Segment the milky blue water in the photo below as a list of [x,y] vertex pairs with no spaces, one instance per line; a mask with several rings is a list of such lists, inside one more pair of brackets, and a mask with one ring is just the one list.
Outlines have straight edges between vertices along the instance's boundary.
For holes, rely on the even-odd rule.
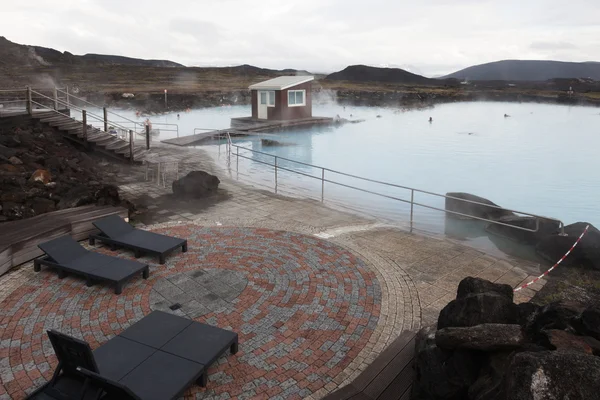
[[[260,136],[234,140],[234,144],[267,153],[368,178],[443,194],[450,191],[464,191],[488,198],[504,207],[560,219],[567,224],[585,220],[600,226],[600,157],[600,108],[523,103],[473,102],[444,104],[423,110],[404,111],[391,108],[345,107],[335,104],[314,105],[313,115],[366,120],[361,123],[332,127],[321,127],[284,132],[268,137],[287,144],[283,146],[263,146]],[[408,221],[410,208],[401,202],[326,183],[324,191],[326,201],[401,223]],[[224,128],[229,126],[229,118],[251,114],[248,105],[205,109],[184,113],[151,117],[154,123],[178,123],[180,135],[192,133],[194,128]],[[241,150],[242,154],[254,160],[239,159],[239,178],[274,190],[274,169],[256,162],[265,160],[272,164],[274,159]],[[321,199],[321,181],[279,170],[278,192]],[[326,171],[325,179],[355,186],[390,196],[410,200],[410,192],[352,179]],[[444,215],[440,212],[417,207],[413,212],[417,227],[438,232],[444,229]],[[320,178],[321,170],[279,160],[279,166]],[[224,144],[211,143],[202,147],[211,152],[220,165],[225,166]],[[417,193],[414,200],[435,207],[443,208],[443,199]],[[175,132],[161,131],[160,139],[176,136]],[[231,166],[234,172],[237,165],[235,159]]]

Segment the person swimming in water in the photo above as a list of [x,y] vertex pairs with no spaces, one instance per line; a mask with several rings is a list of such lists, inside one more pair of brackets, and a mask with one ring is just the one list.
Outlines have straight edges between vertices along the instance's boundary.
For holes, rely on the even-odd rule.
[[177,114],[177,118],[179,121],[180,117],[180,114]]
[[506,118],[510,117],[510,115],[506,114],[504,114],[505,119]]
[[432,117],[430,117],[429,120],[430,123],[434,122],[433,121]]

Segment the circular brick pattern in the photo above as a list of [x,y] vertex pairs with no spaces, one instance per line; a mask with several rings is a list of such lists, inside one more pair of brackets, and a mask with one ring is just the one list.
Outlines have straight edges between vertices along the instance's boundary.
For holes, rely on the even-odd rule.
[[[239,333],[240,351],[235,355],[227,354],[209,369],[209,382],[206,390],[195,386],[187,393],[192,398],[225,398],[241,396],[264,398],[279,396],[287,399],[307,397],[320,390],[342,372],[365,347],[378,323],[381,304],[381,289],[374,273],[354,254],[335,244],[305,235],[264,229],[238,228],[206,228],[190,224],[153,229],[159,233],[188,238],[189,252],[171,255],[164,266],[154,264],[155,259],[141,258],[152,265],[149,280],[133,279],[117,297],[109,287],[99,286],[88,288],[81,279],[68,277],[61,280],[45,269],[8,295],[0,305],[0,376],[3,388],[0,397],[18,399],[50,378],[57,362],[45,333],[46,329],[55,329],[83,339],[95,348],[154,309],[165,309],[177,302],[182,307],[172,312]],[[132,258],[129,252],[119,252],[119,256]],[[96,249],[111,254],[107,249]]]

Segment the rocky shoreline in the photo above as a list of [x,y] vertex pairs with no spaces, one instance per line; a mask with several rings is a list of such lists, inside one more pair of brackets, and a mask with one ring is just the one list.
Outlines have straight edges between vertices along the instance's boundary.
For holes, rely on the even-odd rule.
[[[600,106],[600,99],[594,99],[586,97],[566,97],[552,92],[533,94],[492,90],[428,90],[424,88],[417,87],[404,90],[387,91],[369,90],[339,90],[319,89],[313,90],[313,97],[316,101],[321,98],[325,101],[336,101],[343,105],[412,108],[430,107],[439,104],[454,102],[485,101],[514,102],[528,102],[558,104],[567,104],[593,106]],[[249,105],[251,101],[250,92],[246,91],[206,91],[194,93],[169,93],[166,107],[163,93],[135,93],[133,97],[123,97],[123,93],[90,93],[86,95],[87,100],[97,104],[105,106],[139,110],[144,113],[180,112],[188,109],[238,105]]]
[[27,117],[3,118],[0,129],[0,222],[24,219],[49,212],[90,204],[107,205],[121,205],[133,211],[135,207],[130,203],[120,199],[117,187],[103,182],[103,173],[109,171],[112,166],[63,138],[61,134]]

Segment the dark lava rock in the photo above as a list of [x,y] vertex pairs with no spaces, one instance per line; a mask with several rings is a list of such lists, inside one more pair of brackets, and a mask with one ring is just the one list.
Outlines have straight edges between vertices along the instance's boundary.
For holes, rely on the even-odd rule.
[[[512,212],[502,209],[496,204],[489,200],[472,194],[459,192],[450,192],[445,195],[455,198],[445,198],[445,208],[446,210],[460,213],[476,217],[494,220],[507,216],[514,216]],[[450,217],[461,219],[469,219],[467,217],[449,213],[447,215]],[[484,204],[476,204],[459,200],[459,199],[471,201]]]
[[55,202],[49,199],[36,197],[38,198],[34,198],[32,202],[31,207],[36,215],[42,214],[48,212],[54,211],[56,209],[55,204]]
[[600,358],[576,352],[558,351],[548,351],[544,352],[525,352],[516,354],[509,365],[505,378],[506,395],[512,400],[552,400],[556,399],[581,400],[587,400],[598,399],[600,395]]
[[58,157],[52,156],[53,157],[46,158],[44,163],[45,167],[53,173],[57,173],[61,171],[62,171],[62,161]]
[[89,187],[82,185],[76,186],[67,191],[61,198],[58,204],[58,209],[64,209],[76,207],[88,204],[94,203],[94,196],[91,189]]
[[554,264],[570,249],[588,224],[590,226],[588,231],[578,245],[565,259],[562,263],[562,265],[580,266],[593,269],[600,271],[600,231],[591,224],[584,222],[577,222],[577,223],[565,226],[565,233],[569,236],[561,236],[557,233],[544,237],[536,246],[536,253],[550,263]]
[[17,154],[17,150],[7,147],[1,144],[0,145],[0,156],[2,156],[7,159],[16,155]]
[[582,328],[583,333],[591,336],[600,341],[600,307],[596,306],[597,307],[590,307],[586,309],[582,312],[580,317],[580,321]]
[[493,293],[507,297],[511,302],[513,299],[513,289],[510,285],[504,284],[497,284],[490,281],[474,277],[465,277],[459,284],[456,299],[461,299],[473,294]]
[[16,138],[12,135],[0,135],[0,145],[2,145],[11,148],[19,147],[22,143]]
[[[545,332],[551,346],[556,350],[568,350],[576,352],[581,352],[592,355],[593,353],[593,349],[586,339],[586,337],[574,335],[568,332],[561,330],[552,329]],[[591,338],[592,340],[596,339]]]
[[534,303],[528,302],[517,304],[518,312],[518,323],[523,327],[530,325],[538,314],[542,307]]
[[180,179],[173,182],[172,189],[175,196],[201,198],[216,192],[221,181],[215,176],[203,171],[193,171]]
[[[539,225],[536,232],[530,232],[507,226],[491,223],[487,225],[486,230],[487,232],[513,240],[520,243],[529,244],[534,244],[536,243],[546,236],[556,231],[560,226],[559,222],[546,219],[539,219]],[[498,219],[499,222],[532,230],[535,230],[538,219],[534,217],[512,216],[506,216]]]
[[473,400],[507,400],[503,383],[506,369],[512,360],[514,352],[505,351],[489,354],[482,366],[477,381],[469,388],[468,395],[468,399]]
[[450,327],[441,329],[437,331],[435,336],[436,344],[439,348],[448,349],[464,349],[477,350],[489,352],[493,351],[517,349],[521,347],[525,340],[522,331],[521,326],[516,324],[481,324],[476,326],[466,327]]
[[474,294],[452,301],[441,310],[438,320],[438,326],[440,329],[448,327],[466,327],[489,323],[510,324],[516,324],[518,321],[518,308],[512,301],[504,295],[500,295],[495,293],[484,293],[480,294]]
[[[525,327],[528,333],[534,338],[543,338],[539,335],[544,331],[554,329],[565,330],[576,334],[579,324],[579,318],[580,312],[574,304],[558,303],[551,303],[541,308],[530,324]],[[540,344],[547,344],[545,341]]]
[[421,329],[416,338],[416,352],[414,364],[416,374],[412,389],[411,399],[416,400],[462,400],[466,398],[469,387],[474,383],[477,378],[483,357],[480,353],[466,350],[448,351],[438,348],[435,344],[435,327]]
[[118,189],[115,185],[105,185],[100,189],[96,192],[94,197],[98,205],[110,205],[115,206],[120,205],[121,202]]

